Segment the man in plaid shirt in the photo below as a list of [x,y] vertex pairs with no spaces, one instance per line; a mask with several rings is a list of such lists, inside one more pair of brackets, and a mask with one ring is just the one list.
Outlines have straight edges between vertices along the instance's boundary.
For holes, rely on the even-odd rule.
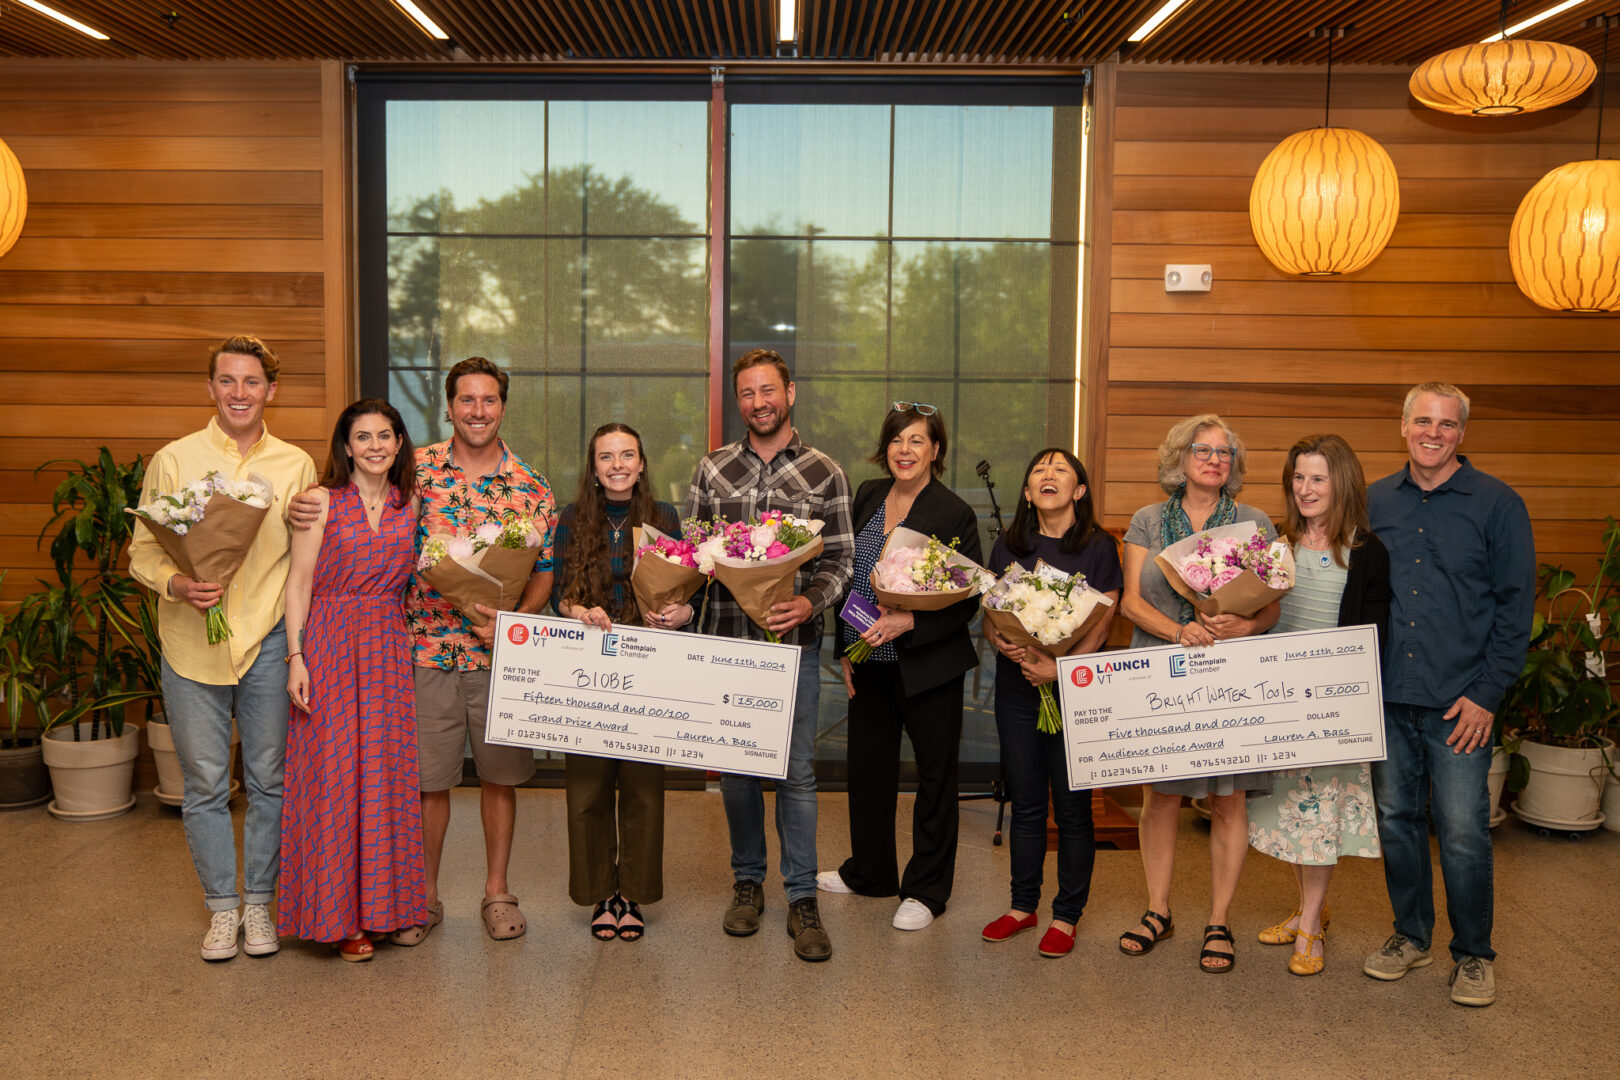
[[[758,348],[740,357],[733,365],[734,392],[748,435],[705,456],[696,467],[683,517],[749,520],[774,509],[823,524],[823,553],[797,570],[795,596],[774,606],[767,625],[783,642],[800,647],[799,678],[786,779],[776,781],[776,818],[781,851],[781,870],[789,904],[788,927],[797,957],[809,961],[826,960],[831,954],[831,942],[820,921],[815,892],[817,800],[812,758],[819,703],[819,653],[822,611],[838,603],[851,579],[854,544],[850,488],[842,468],[828,456],[802,443],[790,420],[796,390],[780,354]],[[763,793],[760,779],[726,774],[720,784],[731,837],[735,893],[722,921],[726,934],[749,936],[759,929],[766,864]],[[707,602],[702,632],[763,641],[765,635],[717,582]]]

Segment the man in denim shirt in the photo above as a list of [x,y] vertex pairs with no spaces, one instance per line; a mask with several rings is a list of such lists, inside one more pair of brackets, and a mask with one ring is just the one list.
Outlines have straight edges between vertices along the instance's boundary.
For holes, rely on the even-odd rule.
[[1492,945],[1493,871],[1487,779],[1494,714],[1524,663],[1533,616],[1535,555],[1530,523],[1523,500],[1509,486],[1477,470],[1458,452],[1469,414],[1469,398],[1455,386],[1431,381],[1415,387],[1406,396],[1401,429],[1409,450],[1408,466],[1368,487],[1371,527],[1390,552],[1392,599],[1383,670],[1387,760],[1373,763],[1374,788],[1395,932],[1364,964],[1366,975],[1390,981],[1431,962],[1429,951],[1435,918],[1426,809],[1433,815],[1452,931],[1451,1000],[1463,1005],[1489,1006],[1495,998]]

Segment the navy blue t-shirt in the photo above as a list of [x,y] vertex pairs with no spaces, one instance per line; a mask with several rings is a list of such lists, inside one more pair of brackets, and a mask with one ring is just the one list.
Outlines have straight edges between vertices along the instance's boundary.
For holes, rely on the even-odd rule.
[[[1000,577],[1015,563],[1027,570],[1032,570],[1038,560],[1066,574],[1083,573],[1091,587],[1105,593],[1123,589],[1123,576],[1117,544],[1106,531],[1096,527],[1080,552],[1073,554],[1063,553],[1060,539],[1039,535],[1034,538],[1034,550],[1027,556],[1015,558],[1006,545],[1004,537],[998,537],[994,543],[988,568]],[[998,652],[996,674],[998,692],[1022,693],[1031,699],[1039,693],[1026,679],[1020,667]]]

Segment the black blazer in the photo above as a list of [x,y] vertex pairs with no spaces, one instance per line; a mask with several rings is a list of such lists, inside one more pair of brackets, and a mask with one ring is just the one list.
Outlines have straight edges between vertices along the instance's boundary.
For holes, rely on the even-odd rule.
[[1338,625],[1342,627],[1366,624],[1376,624],[1381,653],[1388,638],[1388,620],[1392,594],[1388,551],[1375,534],[1369,532],[1364,544],[1351,550],[1346,584],[1341,599]]
[[[908,697],[937,686],[977,666],[978,658],[968,628],[980,604],[976,595],[937,612],[914,611],[914,629],[894,640],[903,688]],[[982,565],[983,558],[976,515],[966,503],[938,479],[933,479],[919,492],[905,522],[906,527],[946,542],[959,537],[958,549],[963,556]],[[890,477],[881,477],[863,482],[853,499],[853,527],[857,535],[875,515],[894,484]],[[856,631],[840,618],[840,645],[853,641]]]

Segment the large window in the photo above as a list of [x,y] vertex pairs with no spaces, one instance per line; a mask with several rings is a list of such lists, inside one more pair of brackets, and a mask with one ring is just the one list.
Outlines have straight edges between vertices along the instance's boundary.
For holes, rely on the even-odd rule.
[[[841,460],[855,485],[878,471],[865,460],[892,400],[932,402],[945,414],[952,440],[944,481],[982,511],[984,551],[990,547],[989,501],[974,466],[988,462],[1009,518],[1024,464],[1039,447],[1074,444],[1082,240],[1083,80],[791,81],[753,77],[725,84],[724,144],[712,147],[709,80],[648,82],[444,81],[393,75],[363,79],[360,93],[362,357],[366,391],[389,395],[421,441],[444,439],[442,372],[465,355],[488,355],[514,374],[504,437],[550,477],[561,503],[573,498],[584,440],[599,423],[623,419],[643,432],[659,494],[679,504],[698,456],[743,434],[727,381],[711,375],[750,347],[769,346],[786,356],[799,387],[794,422],[807,441]],[[997,758],[991,703],[993,669],[988,648],[965,702],[964,776],[985,775]],[[817,757],[830,778],[841,773],[846,699],[828,646]],[[726,315],[724,342],[710,341],[709,313],[716,294]],[[711,221],[711,195],[718,185],[727,214]]]

